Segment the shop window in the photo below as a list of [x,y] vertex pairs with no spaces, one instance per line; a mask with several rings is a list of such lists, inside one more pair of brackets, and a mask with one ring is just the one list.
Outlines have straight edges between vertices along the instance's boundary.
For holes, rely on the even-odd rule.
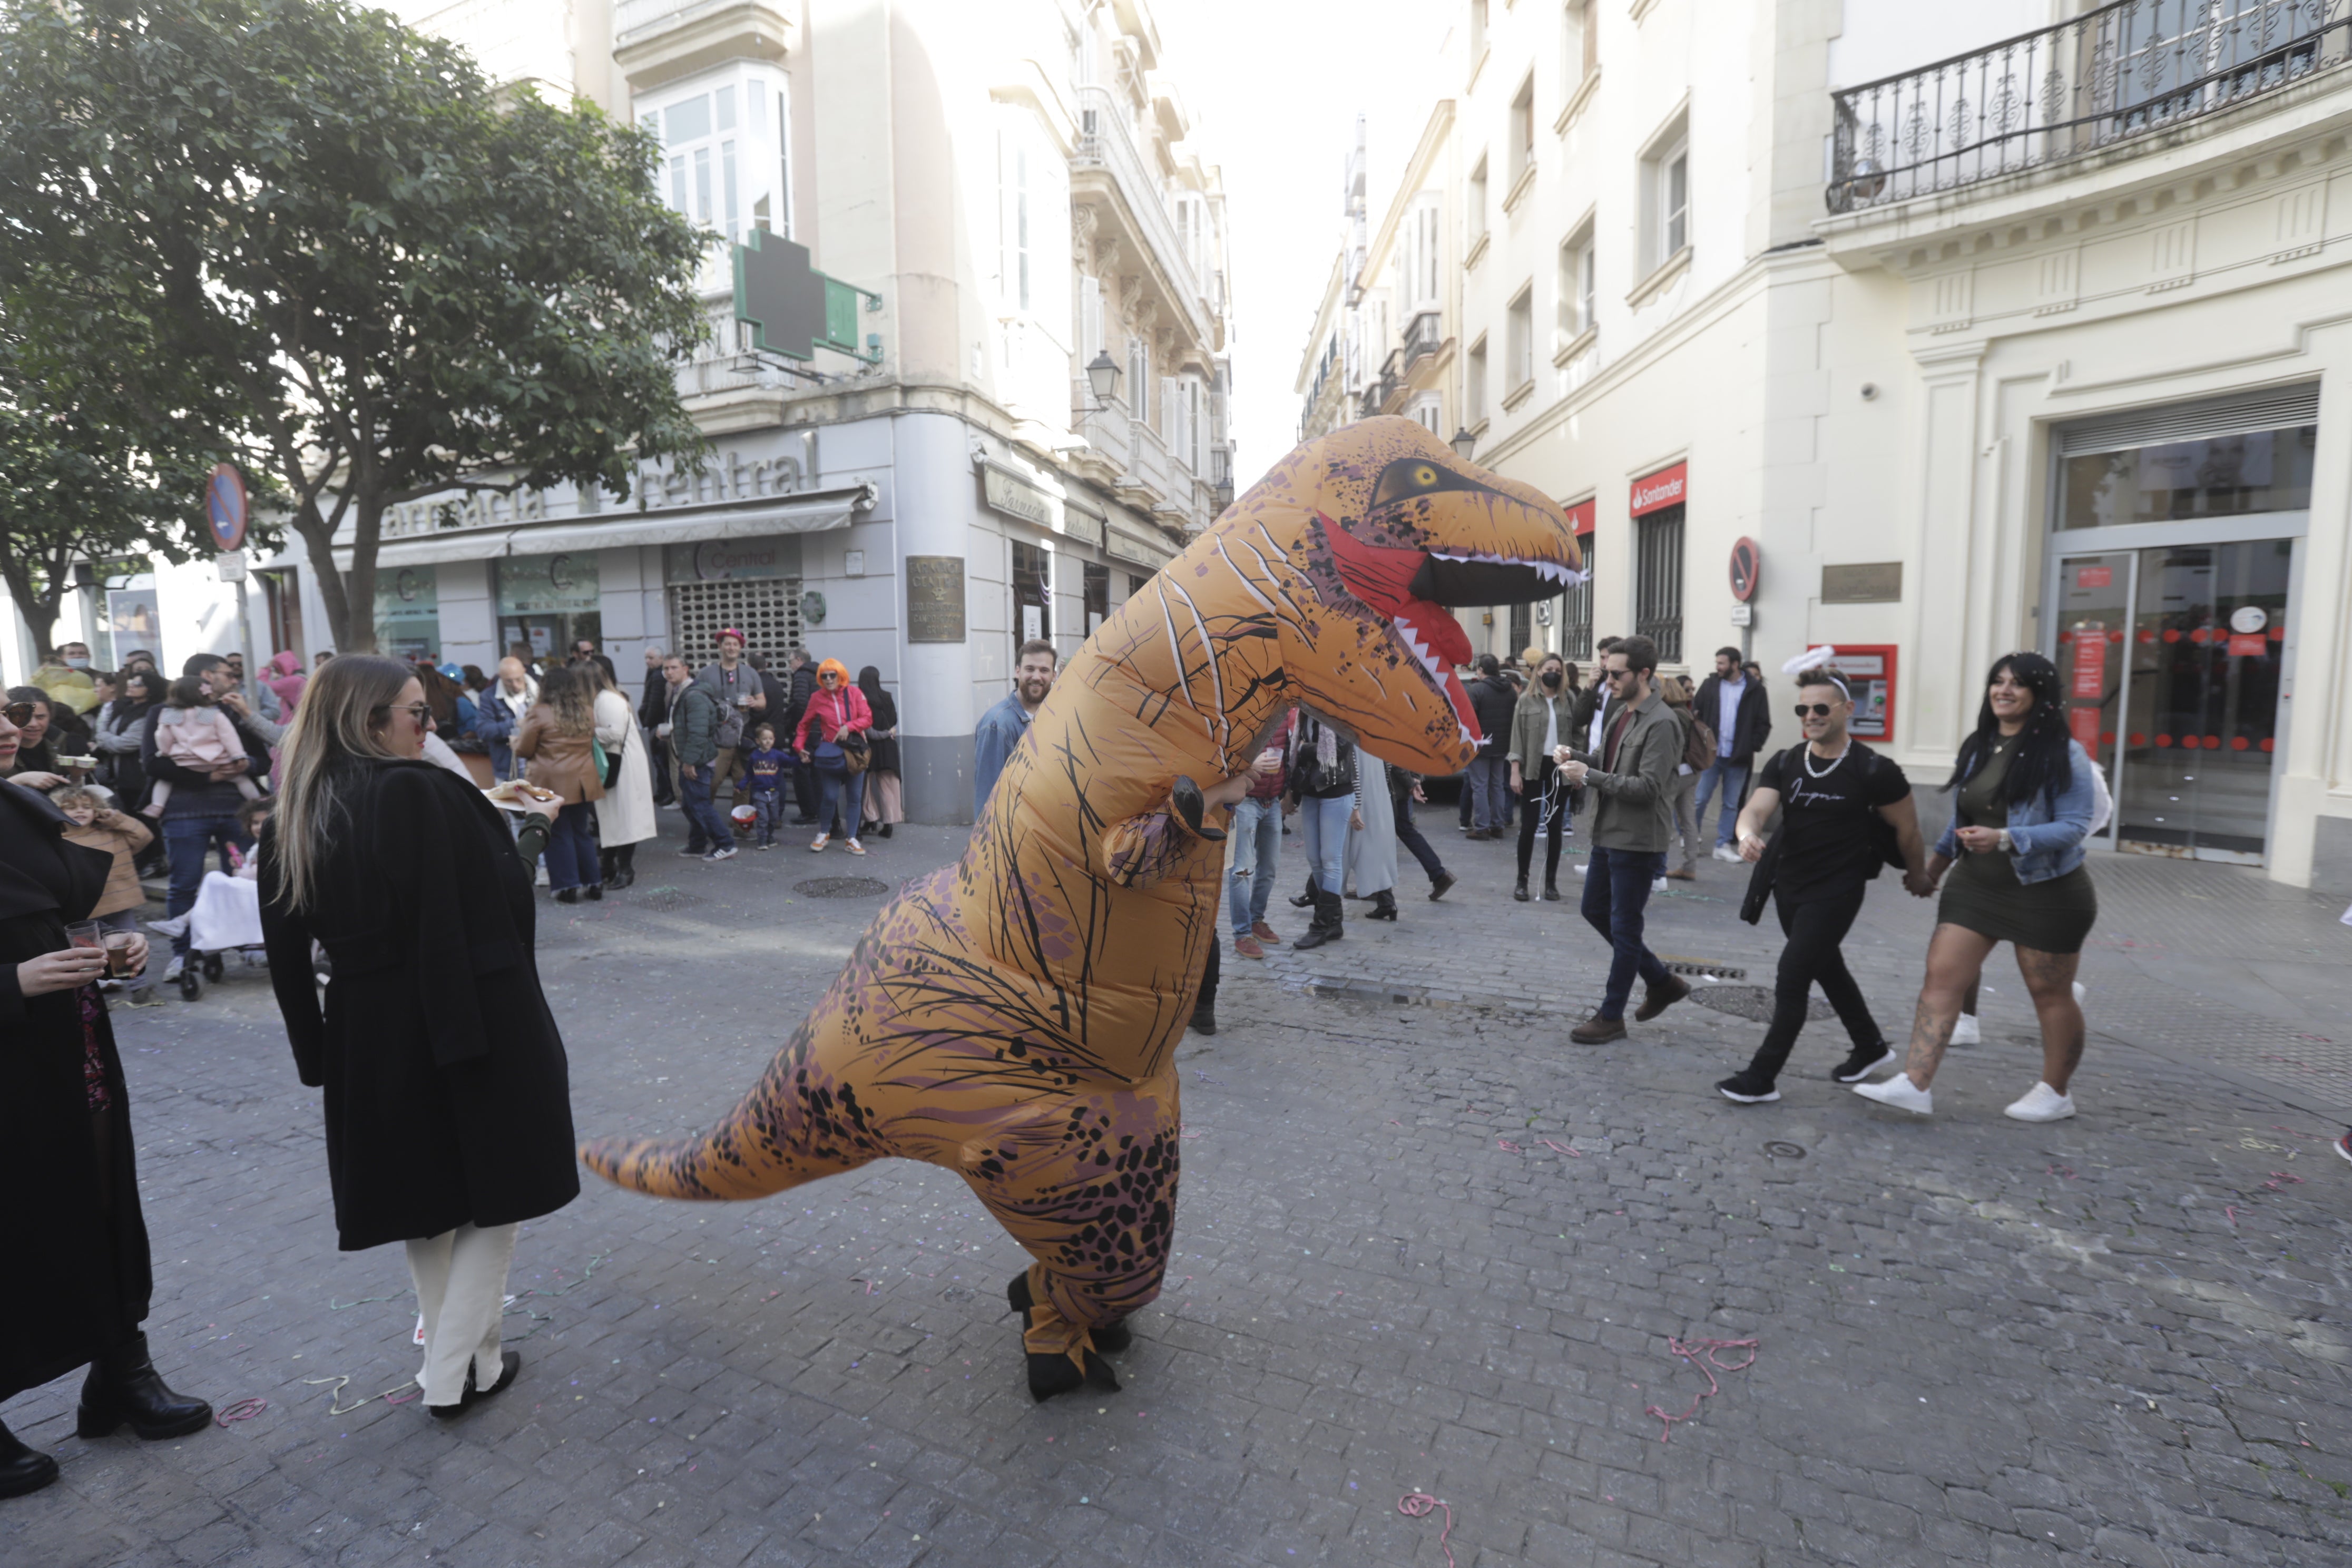
[[2315,424],[2150,444],[2123,450],[2067,456],[2062,458],[2063,496],[2060,528],[2065,530],[2306,510],[2310,507],[2317,435]]
[[1019,646],[1029,640],[1053,637],[1051,605],[1051,553],[1044,549],[1016,541],[1011,543],[1011,582],[1013,609],[1012,662],[1017,667]]
[[583,637],[602,644],[599,556],[592,552],[507,556],[492,563],[501,651],[537,659],[562,653]]
[[436,567],[425,565],[410,567],[380,567],[376,577],[374,628],[376,650],[383,655],[413,662],[440,662]]
[[1586,534],[1580,537],[1585,579],[1570,587],[1561,595],[1562,655],[1570,659],[1588,660],[1593,657],[1593,564],[1595,535]]
[[1099,628],[1108,613],[1109,572],[1106,565],[1087,562],[1082,565],[1086,635],[1090,637]]
[[1656,645],[1661,663],[1678,663],[1682,660],[1685,508],[1677,504],[1636,520],[1636,633],[1651,637]]
[[1532,604],[1524,603],[1508,606],[1507,644],[1507,654],[1516,658],[1528,648],[1533,640]]

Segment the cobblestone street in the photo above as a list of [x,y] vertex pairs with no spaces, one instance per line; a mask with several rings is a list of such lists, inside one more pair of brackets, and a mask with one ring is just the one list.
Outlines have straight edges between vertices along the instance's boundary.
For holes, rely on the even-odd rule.
[[[1438,905],[1411,874],[1393,928],[1351,917],[1339,944],[1225,965],[1220,1033],[1184,1047],[1185,1171],[1174,1268],[1118,1366],[1125,1389],[1031,1404],[1002,1288],[1026,1259],[948,1172],[892,1162],[751,1205],[665,1205],[589,1181],[579,1202],[523,1231],[508,1325],[525,1363],[515,1389],[453,1425],[407,1402],[413,1308],[400,1250],[336,1252],[315,1096],[299,1086],[263,971],[236,966],[199,1001],[117,1013],[156,1261],[155,1360],[179,1388],[263,1411],[177,1443],[73,1436],[74,1379],[11,1400],[0,1418],[64,1466],[58,1486],[0,1506],[0,1559],[12,1568],[236,1563],[1045,1565],[1388,1564],[1601,1568],[1810,1564],[2337,1564],[2352,1560],[2352,1170],[2327,1151],[2352,1093],[2352,935],[2326,901],[2218,866],[2095,858],[2104,912],[2084,963],[2092,1034],[2074,1121],[2032,1127],[2001,1117],[2041,1059],[2013,965],[1988,970],[1984,1046],[1953,1051],[1929,1122],[1904,1121],[1828,1081],[1845,1044],[1832,1021],[1808,1029],[1774,1105],[1734,1107],[1711,1090],[1760,1036],[1743,987],[1769,985],[1778,937],[1736,920],[1745,868],[1713,863],[1653,902],[1653,946],[1705,971],[1698,999],[1600,1049],[1566,1041],[1599,991],[1605,952],[1573,905],[1510,901],[1510,845],[1463,843],[1442,808],[1429,831],[1464,881]],[[782,850],[709,867],[645,845],[637,887],[593,906],[541,905],[540,963],[570,1051],[582,1134],[698,1129],[734,1100],[815,999],[887,888],[953,856],[960,831],[908,827],[861,862]],[[1933,910],[1880,881],[1849,952],[1883,1028],[1904,1037]],[[1756,1341],[1750,1367],[1709,1377],[1671,1342]],[[879,879],[862,896],[813,898],[795,884],[848,875]],[[1398,1511],[1413,1491],[1444,1500],[1424,1518]]]

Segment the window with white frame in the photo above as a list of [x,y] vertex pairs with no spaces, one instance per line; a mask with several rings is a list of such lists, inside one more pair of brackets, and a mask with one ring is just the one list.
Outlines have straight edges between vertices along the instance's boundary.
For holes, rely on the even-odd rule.
[[1486,395],[1487,354],[1486,340],[1482,335],[1468,352],[1465,363],[1465,410],[1466,426],[1474,429],[1485,422],[1487,416]]
[[1528,280],[1507,307],[1506,359],[1506,384],[1507,392],[1515,392],[1534,379],[1534,350],[1532,280]]
[[732,67],[635,99],[638,123],[662,143],[656,175],[663,200],[689,220],[738,244],[751,229],[765,229],[792,237],[789,85],[782,75],[756,67]]
[[1481,155],[1468,179],[1465,205],[1465,231],[1474,244],[1489,232],[1487,159]]
[[1399,307],[1397,325],[1404,326],[1413,315],[1441,308],[1443,295],[1439,277],[1443,225],[1443,197],[1436,192],[1425,192],[1417,196],[1403,223],[1398,248]]
[[1668,263],[1691,245],[1691,194],[1687,112],[1679,115],[1654,140],[1641,160],[1641,270],[1643,276]]
[[1488,46],[1488,0],[1468,0],[1469,16],[1469,58],[1474,70]]
[[1594,327],[1597,295],[1597,255],[1592,220],[1589,218],[1560,247],[1555,353],[1566,346]]
[[1207,203],[1201,195],[1187,193],[1177,195],[1174,205],[1174,216],[1180,247],[1187,266],[1197,282],[1204,275],[1207,246]]
[[1563,13],[1563,77],[1566,91],[1572,94],[1597,65],[1598,19],[1593,0],[1568,0]]
[[1002,339],[1000,363],[1004,378],[998,392],[1034,417],[1054,407],[1068,409],[1072,351],[1076,341],[1066,163],[1057,153],[1034,110],[1024,105],[999,105],[997,127],[997,311]]
[[1508,164],[1512,189],[1516,190],[1518,181],[1533,164],[1535,156],[1535,74],[1530,70],[1510,104]]
[[1406,415],[1443,439],[1446,436],[1443,429],[1442,400],[1437,393],[1422,394],[1409,405]]
[[1150,369],[1149,342],[1142,333],[1130,333],[1128,338],[1127,350],[1128,366],[1126,383],[1129,391],[1129,415],[1132,419],[1149,424],[1150,417]]

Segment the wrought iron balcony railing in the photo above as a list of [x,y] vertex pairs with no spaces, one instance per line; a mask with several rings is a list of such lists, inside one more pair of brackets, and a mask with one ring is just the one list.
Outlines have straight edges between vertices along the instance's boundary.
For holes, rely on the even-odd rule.
[[1839,213],[1897,202],[2082,156],[2242,103],[2344,64],[2352,51],[2352,0],[2117,0],[2071,20],[1900,75],[1837,92],[1828,208]]
[[1401,372],[1408,374],[1418,360],[1438,351],[1444,342],[1441,314],[1436,311],[1424,311],[1412,318],[1403,334]]

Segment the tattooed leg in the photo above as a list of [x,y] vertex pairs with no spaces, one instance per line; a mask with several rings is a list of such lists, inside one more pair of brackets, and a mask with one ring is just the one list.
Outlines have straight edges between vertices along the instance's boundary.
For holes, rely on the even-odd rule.
[[2085,1024],[2073,994],[2073,984],[2079,964],[2079,953],[2055,953],[2020,947],[2016,952],[2020,970],[2035,1006],[2043,1040],[2045,1061],[2042,1079],[2052,1089],[2064,1094],[2084,1052]]
[[1906,1070],[1916,1088],[1928,1089],[1951,1036],[1965,994],[1976,982],[1984,960],[1996,944],[1979,933],[1954,924],[1938,924],[1931,937],[1925,978],[1915,1014],[1915,1023],[1906,1058]]

